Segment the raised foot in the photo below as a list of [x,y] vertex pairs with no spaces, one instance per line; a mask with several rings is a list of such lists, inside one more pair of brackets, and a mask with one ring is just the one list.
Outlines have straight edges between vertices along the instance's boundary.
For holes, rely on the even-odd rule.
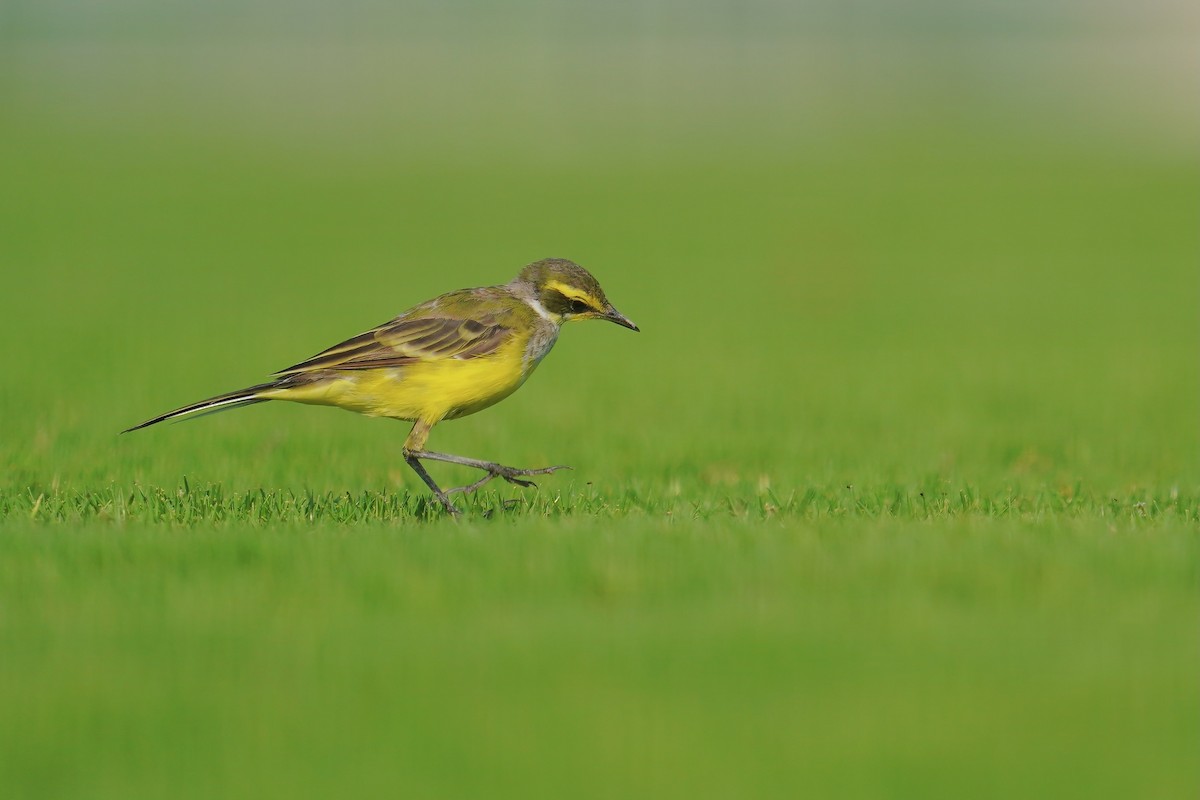
[[532,476],[551,474],[557,471],[572,468],[565,465],[559,465],[535,469],[520,469],[487,462],[468,465],[484,470],[485,474],[478,480],[468,485],[452,488],[445,491],[446,496],[457,493],[469,493],[477,490],[496,478],[501,478],[510,483],[524,487],[536,487],[536,483],[525,478]]
[[[405,460],[426,484],[446,511],[453,516],[461,513],[448,498],[451,494],[475,491],[496,478],[501,478],[513,484],[525,487],[533,487],[537,485],[525,478],[531,476],[549,474],[571,467],[560,465],[537,469],[522,469],[510,467],[495,463],[448,454],[425,451],[412,451],[406,450],[404,454]],[[472,484],[443,491],[432,478],[421,463],[423,459],[445,462],[482,470],[486,474],[481,478]]]

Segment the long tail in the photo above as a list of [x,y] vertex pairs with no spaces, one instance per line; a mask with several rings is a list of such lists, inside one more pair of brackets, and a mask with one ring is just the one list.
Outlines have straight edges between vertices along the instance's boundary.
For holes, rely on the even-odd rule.
[[125,433],[138,430],[167,420],[194,415],[202,415],[250,405],[255,403],[266,402],[269,398],[259,396],[264,390],[281,388],[281,384],[286,383],[286,380],[263,384],[216,396],[160,415],[123,431]]

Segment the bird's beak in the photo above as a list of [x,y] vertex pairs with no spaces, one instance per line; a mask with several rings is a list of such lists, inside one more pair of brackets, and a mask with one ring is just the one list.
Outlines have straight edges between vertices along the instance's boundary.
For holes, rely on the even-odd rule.
[[610,321],[627,328],[636,332],[640,331],[639,327],[631,320],[621,313],[613,306],[609,305],[606,311],[602,316],[602,318]]

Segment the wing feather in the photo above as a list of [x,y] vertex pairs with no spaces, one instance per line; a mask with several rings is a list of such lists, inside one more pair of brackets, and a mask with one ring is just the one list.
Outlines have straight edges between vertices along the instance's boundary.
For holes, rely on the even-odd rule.
[[336,345],[306,360],[276,373],[286,375],[324,370],[359,370],[398,367],[429,360],[477,358],[495,352],[513,333],[512,329],[501,324],[495,315],[490,314],[474,318],[465,318],[449,315],[412,318],[406,315]]

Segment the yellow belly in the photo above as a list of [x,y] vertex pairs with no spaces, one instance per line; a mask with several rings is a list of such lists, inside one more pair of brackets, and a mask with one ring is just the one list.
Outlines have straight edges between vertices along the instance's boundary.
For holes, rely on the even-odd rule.
[[421,362],[397,368],[335,372],[327,379],[304,386],[272,390],[262,393],[263,397],[313,404],[335,406],[367,415],[431,422],[461,417],[483,409],[507,397],[523,383],[528,374],[523,367],[522,349],[514,343],[491,356],[466,360],[448,359]]

